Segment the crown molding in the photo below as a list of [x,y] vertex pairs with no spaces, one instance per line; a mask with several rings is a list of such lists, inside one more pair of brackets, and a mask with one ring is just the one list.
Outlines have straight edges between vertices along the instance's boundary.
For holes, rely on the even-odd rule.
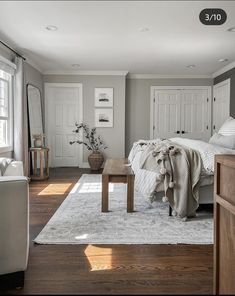
[[184,79],[207,78],[213,78],[212,75],[168,75],[150,74],[129,74],[128,73],[127,78],[132,79],[172,79],[170,78],[177,79]]
[[128,73],[128,71],[100,71],[80,70],[45,70],[47,71],[43,71],[43,75],[98,75],[119,76],[126,76]]
[[214,78],[215,78],[228,71],[234,68],[235,68],[235,61],[234,61],[229,64],[225,66],[219,70],[213,73],[212,76]]

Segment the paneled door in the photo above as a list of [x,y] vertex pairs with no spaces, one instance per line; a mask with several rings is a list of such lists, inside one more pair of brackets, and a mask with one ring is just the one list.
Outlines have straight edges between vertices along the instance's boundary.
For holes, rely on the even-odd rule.
[[201,86],[169,87],[151,86],[150,126],[150,138],[163,138],[182,137],[208,141],[211,135],[211,87]]
[[230,79],[228,79],[216,85],[213,88],[213,132],[218,132],[218,131],[224,122],[229,116],[230,112]]
[[180,90],[173,89],[171,90],[156,90],[154,93],[154,123],[153,132],[154,138],[164,137],[165,138],[175,137],[176,135],[180,133],[180,120],[181,116],[180,103],[180,98],[181,94]]
[[189,89],[181,91],[181,137],[196,139],[201,140],[208,141],[211,135],[211,126],[210,128],[211,122],[210,120],[211,116],[211,97],[208,93],[208,89]]
[[75,136],[73,132],[75,128],[75,122],[82,122],[82,84],[54,84],[47,83],[45,86],[46,114],[46,138],[50,152],[50,167],[60,167],[77,166],[82,165],[82,146],[75,144],[70,146],[70,141],[74,140]]

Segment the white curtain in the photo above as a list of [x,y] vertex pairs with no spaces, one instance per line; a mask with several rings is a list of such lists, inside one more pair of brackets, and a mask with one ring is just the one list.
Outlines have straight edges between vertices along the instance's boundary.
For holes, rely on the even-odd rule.
[[24,172],[27,177],[28,173],[28,130],[27,107],[27,100],[25,84],[24,73],[24,62],[22,58],[16,56],[15,61],[16,67],[14,85],[14,105],[13,103],[14,109],[14,159],[23,161],[24,167]]

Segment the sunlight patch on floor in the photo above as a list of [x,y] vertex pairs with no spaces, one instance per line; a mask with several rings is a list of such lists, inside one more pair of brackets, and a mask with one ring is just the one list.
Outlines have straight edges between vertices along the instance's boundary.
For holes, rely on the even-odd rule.
[[109,270],[113,269],[112,262],[112,248],[100,247],[94,246],[89,244],[85,250],[85,254],[90,264],[91,268],[90,272],[91,271],[108,270]]
[[62,195],[66,193],[71,185],[73,184],[71,183],[64,183],[62,184],[50,184],[39,193],[38,194],[39,196],[50,195]]

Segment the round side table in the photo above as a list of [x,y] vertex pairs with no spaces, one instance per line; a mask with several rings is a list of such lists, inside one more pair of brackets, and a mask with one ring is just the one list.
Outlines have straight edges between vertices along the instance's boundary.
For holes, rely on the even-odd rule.
[[[29,164],[33,163],[33,168],[32,170],[33,174],[30,174],[30,178],[33,180],[44,180],[49,178],[49,148],[45,147],[35,148],[37,147],[33,147],[29,149]],[[39,170],[38,167],[38,158],[39,160]],[[30,168],[29,171],[31,171]]]

